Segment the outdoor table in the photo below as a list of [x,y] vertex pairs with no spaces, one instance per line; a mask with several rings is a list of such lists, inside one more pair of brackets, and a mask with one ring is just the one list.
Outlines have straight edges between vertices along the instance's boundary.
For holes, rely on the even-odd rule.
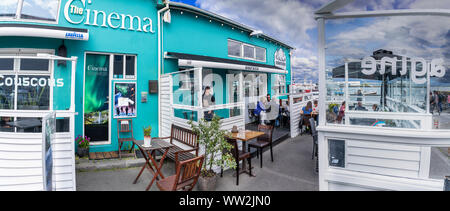
[[[144,146],[144,141],[142,140],[138,140],[132,141],[137,145],[138,145],[141,152],[144,156],[145,160],[146,160],[144,165],[140,171],[133,184],[136,184],[139,178],[143,172],[146,167],[153,175],[153,177],[149,185],[147,186],[146,191],[148,191],[151,187],[155,180],[159,180],[158,176],[164,179],[164,177],[161,171],[163,163],[164,160],[169,150],[173,145],[163,140],[159,139],[153,139],[150,147],[146,146]],[[152,155],[155,150],[159,150],[163,151],[164,149],[164,153],[159,162],[159,165],[155,160]]]
[[[240,131],[237,133],[231,133],[231,136],[228,137],[232,139],[241,140],[242,142],[242,152],[245,153],[246,153],[247,146],[247,142],[251,140],[261,136],[265,134],[264,132],[247,130],[243,130],[245,131]],[[242,173],[246,173],[250,175],[250,176],[254,176],[256,175],[250,174],[248,167],[247,169],[246,160],[245,158],[242,162],[242,171],[239,172]]]
[[18,129],[22,129],[35,128],[34,130],[36,133],[36,127],[42,126],[42,122],[38,119],[34,118],[30,119],[27,119],[10,122],[5,123],[10,126],[18,128]]

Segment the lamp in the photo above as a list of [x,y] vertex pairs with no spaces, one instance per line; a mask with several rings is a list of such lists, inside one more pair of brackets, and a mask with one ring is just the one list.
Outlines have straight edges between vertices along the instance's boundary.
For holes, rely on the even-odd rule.
[[[65,45],[64,44],[64,39],[62,42],[62,45],[58,47],[57,55],[63,57],[67,57],[67,49]],[[57,62],[57,66],[63,65],[61,66],[66,66],[66,61],[64,60],[58,60]]]

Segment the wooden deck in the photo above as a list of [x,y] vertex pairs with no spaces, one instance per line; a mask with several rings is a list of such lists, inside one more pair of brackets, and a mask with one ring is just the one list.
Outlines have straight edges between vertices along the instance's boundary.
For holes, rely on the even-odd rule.
[[[117,151],[113,151],[111,152],[90,152],[89,155],[89,159],[92,160],[97,160],[110,159],[114,159],[119,158],[119,155]],[[122,157],[126,157],[130,156],[124,153],[123,152]]]

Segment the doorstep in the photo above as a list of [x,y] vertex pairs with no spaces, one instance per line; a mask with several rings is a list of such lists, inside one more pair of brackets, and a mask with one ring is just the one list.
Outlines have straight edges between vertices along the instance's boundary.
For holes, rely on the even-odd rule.
[[[120,169],[129,168],[142,167],[145,163],[145,159],[143,158],[134,158],[134,156],[132,157],[126,157],[128,158],[123,157],[122,159],[117,158],[113,158],[100,160],[91,160],[87,158],[79,158],[77,157],[75,162],[76,164],[76,170],[79,171],[90,171],[107,170]],[[156,156],[156,160],[160,160],[160,156]]]

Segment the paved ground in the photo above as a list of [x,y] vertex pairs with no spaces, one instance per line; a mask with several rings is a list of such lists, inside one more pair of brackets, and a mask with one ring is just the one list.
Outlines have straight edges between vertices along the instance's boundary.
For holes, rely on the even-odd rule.
[[[264,153],[263,168],[260,168],[259,161],[256,157],[252,159],[253,169],[257,177],[250,177],[244,173],[240,177],[240,186],[235,186],[236,178],[232,176],[235,171],[224,171],[224,177],[218,180],[217,190],[222,191],[281,191],[285,190],[290,191],[313,191],[318,190],[318,174],[314,173],[314,162],[311,158],[312,148],[312,138],[309,136],[301,136],[294,139],[288,139],[274,147],[274,163],[270,162],[270,154],[268,151]],[[123,169],[96,171],[77,172],[77,191],[144,191],[151,179],[150,174],[146,169],[137,184],[132,184],[140,169],[141,168],[130,168]],[[174,174],[174,163],[170,161],[164,162],[163,175],[170,175]],[[150,190],[157,190],[156,184]]]

